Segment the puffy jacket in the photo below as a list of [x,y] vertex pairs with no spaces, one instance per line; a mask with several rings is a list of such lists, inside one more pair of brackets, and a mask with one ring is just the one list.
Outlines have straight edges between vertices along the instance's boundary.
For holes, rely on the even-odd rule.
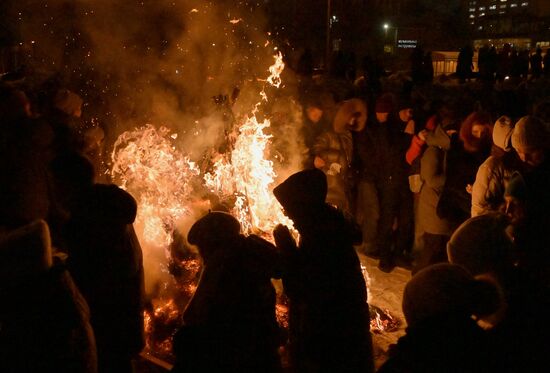
[[437,205],[445,184],[446,176],[444,170],[444,162],[445,152],[449,152],[451,142],[449,137],[439,125],[434,132],[428,134],[426,140],[428,147],[424,153],[421,160],[421,176],[424,181],[420,194],[419,207],[419,217],[426,232],[432,234],[449,235],[451,232],[451,226],[449,221],[445,219],[441,219],[437,214]]
[[504,201],[504,192],[509,181],[515,171],[519,170],[519,166],[516,155],[512,152],[499,156],[492,155],[483,162],[478,170],[472,191],[472,201],[471,216],[473,217],[494,211],[497,211]]
[[332,130],[325,132],[318,137],[313,147],[313,153],[324,160],[325,164],[322,170],[327,176],[328,191],[326,199],[327,202],[335,205],[344,210],[348,210],[349,206],[348,193],[350,188],[348,180],[353,148],[351,132],[347,130],[342,133],[337,133]]

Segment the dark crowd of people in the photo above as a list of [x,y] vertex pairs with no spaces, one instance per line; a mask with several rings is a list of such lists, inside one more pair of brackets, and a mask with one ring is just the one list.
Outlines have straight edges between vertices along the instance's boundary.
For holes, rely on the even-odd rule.
[[7,84],[0,88],[0,175],[0,269],[2,301],[0,305],[0,372],[132,372],[132,360],[143,348],[144,277],[141,248],[132,225],[137,214],[137,203],[131,195],[117,186],[96,182],[103,178],[102,148],[104,133],[101,127],[85,124],[81,119],[83,101],[76,93],[61,88],[32,102],[24,91]]
[[[175,372],[375,372],[370,330],[368,296],[359,257],[377,258],[380,271],[391,272],[397,265],[412,270],[412,278],[405,287],[402,305],[408,327],[378,372],[542,372],[548,370],[550,290],[549,194],[550,186],[550,95],[543,93],[547,78],[532,71],[533,79],[511,88],[479,77],[476,83],[444,87],[432,83],[424,66],[421,78],[382,82],[372,60],[365,60],[365,79],[316,82],[308,74],[301,77],[300,97],[303,108],[303,169],[275,187],[272,192],[295,227],[277,226],[273,232],[274,244],[254,235],[243,236],[239,222],[227,212],[212,211],[194,223],[187,236],[188,243],[197,247],[203,266],[197,289],[183,314],[183,324],[174,337]],[[36,103],[21,90],[8,86],[0,88],[0,175],[0,294],[0,371],[5,372],[133,372],[132,361],[144,346],[143,325],[144,295],[142,253],[132,225],[138,209],[133,196],[104,179],[103,128],[81,122],[82,98],[68,90],[59,88]],[[271,279],[280,279],[289,304],[288,334],[282,333],[276,319],[275,289]],[[286,345],[289,361],[282,363],[280,350]],[[422,67],[430,58],[422,52]]]

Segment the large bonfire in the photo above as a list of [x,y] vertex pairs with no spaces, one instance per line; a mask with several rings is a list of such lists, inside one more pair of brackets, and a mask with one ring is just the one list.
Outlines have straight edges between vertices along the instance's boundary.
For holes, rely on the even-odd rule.
[[[233,202],[229,210],[240,222],[245,234],[258,233],[269,239],[274,227],[280,223],[292,226],[292,222],[285,217],[280,206],[272,194],[276,177],[273,161],[269,159],[272,136],[264,131],[271,126],[270,119],[257,120],[257,113],[268,98],[264,88],[259,94],[259,101],[241,123],[237,124],[233,131],[236,137],[225,154],[213,153],[212,166],[202,172],[194,162],[174,145],[177,135],[164,127],[158,128],[150,124],[121,134],[115,144],[112,156],[112,176],[119,185],[133,194],[138,202],[138,214],[135,225],[144,253],[147,288],[150,298],[149,307],[145,314],[148,350],[162,358],[169,358],[173,333],[178,325],[182,310],[194,292],[200,265],[196,254],[190,249],[176,227],[186,220],[191,222],[211,207],[210,201],[197,197],[196,186],[214,195],[220,200]],[[280,75],[284,68],[282,53],[274,55],[275,62],[269,69],[270,74],[264,83],[277,88],[281,85]]]

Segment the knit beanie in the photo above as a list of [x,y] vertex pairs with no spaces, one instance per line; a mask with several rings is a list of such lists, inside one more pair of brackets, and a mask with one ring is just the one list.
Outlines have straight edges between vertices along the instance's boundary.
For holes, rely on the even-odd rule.
[[449,262],[460,265],[467,269],[473,275],[477,275],[492,272],[500,273],[501,270],[505,270],[514,265],[514,249],[513,242],[506,232],[509,225],[509,220],[504,214],[496,213],[490,213],[471,218],[466,221],[453,233],[447,245],[447,251]]
[[515,125],[511,138],[513,148],[518,151],[526,149],[546,149],[548,146],[548,130],[541,120],[533,116],[524,116]]
[[71,116],[82,108],[83,101],[79,95],[66,89],[62,89],[57,92],[54,99],[54,107],[63,112]]
[[506,116],[500,116],[495,123],[493,129],[493,143],[498,147],[507,152],[512,149],[511,139],[514,128],[510,118]]
[[393,108],[393,104],[391,96],[387,94],[384,94],[376,100],[375,108],[375,112],[380,113],[388,113],[392,112]]
[[451,322],[456,320],[452,317],[462,317],[466,320],[472,315],[484,316],[493,312],[498,307],[498,294],[496,288],[487,282],[483,281],[476,281],[468,271],[460,266],[447,263],[440,263],[425,268],[418,272],[406,285],[403,296],[403,313],[410,328],[434,318],[439,321],[443,318],[448,318]]

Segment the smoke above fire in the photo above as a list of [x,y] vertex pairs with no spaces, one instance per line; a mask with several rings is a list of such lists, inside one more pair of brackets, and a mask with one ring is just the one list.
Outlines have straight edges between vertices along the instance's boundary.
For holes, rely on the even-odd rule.
[[[35,72],[43,81],[56,80],[62,85],[79,93],[85,100],[84,115],[104,125],[108,142],[117,152],[111,165],[115,181],[133,194],[141,209],[136,228],[144,250],[148,287],[169,281],[165,265],[158,266],[175,237],[170,233],[176,228],[185,235],[192,223],[212,206],[194,194],[193,181],[222,164],[236,163],[237,156],[230,144],[241,146],[238,129],[252,117],[265,137],[264,159],[260,162],[272,168],[260,194],[300,167],[302,148],[298,134],[301,124],[301,108],[296,99],[293,76],[286,69],[282,80],[267,81],[277,67],[272,63],[278,50],[266,29],[261,4],[247,1],[159,0],[127,1],[88,0],[12,1],[9,11],[18,22],[22,42],[32,45],[32,61]],[[239,185],[237,202],[243,204],[256,203],[257,196],[246,196],[246,188]],[[273,224],[258,221],[258,217],[253,216],[255,226],[269,229]],[[238,171],[230,170],[226,177],[237,177]],[[280,210],[266,214],[280,219]],[[251,233],[254,227],[246,224],[245,231]],[[239,161],[243,167],[253,159]]]
[[[91,111],[100,106],[102,112],[96,114],[110,118],[120,127],[146,122],[157,123],[192,132],[196,118],[209,118],[203,125],[222,125],[211,117],[215,105],[212,98],[219,95],[220,100],[230,96],[236,86],[242,89],[253,83],[256,78],[265,76],[265,69],[272,64],[273,45],[265,28],[265,19],[261,7],[254,2],[241,1],[165,0],[122,1],[90,0],[56,0],[50,1],[22,0],[13,2],[9,13],[18,21],[21,40],[32,45],[34,58],[45,76],[60,72],[69,87],[79,91],[88,103]],[[256,101],[239,104],[253,105]],[[123,132],[117,128],[111,132]]]

